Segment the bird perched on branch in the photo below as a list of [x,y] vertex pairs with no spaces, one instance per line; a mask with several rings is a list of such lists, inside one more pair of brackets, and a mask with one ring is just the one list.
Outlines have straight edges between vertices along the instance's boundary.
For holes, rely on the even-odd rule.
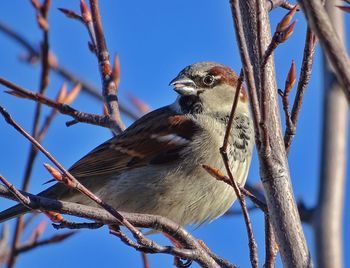
[[[119,211],[160,215],[168,218],[182,225],[189,224],[201,224],[215,219],[227,211],[236,198],[233,188],[224,182],[216,180],[203,169],[201,165],[206,164],[224,171],[224,166],[219,150],[222,144],[237,85],[238,77],[230,68],[213,62],[199,62],[191,65],[182,70],[170,84],[179,95],[174,103],[156,110],[147,114],[135,122],[123,132],[100,145],[73,165],[69,170],[72,175],[104,201]],[[254,133],[246,91],[242,88],[240,93],[229,139],[228,154],[231,169],[234,177],[238,184],[243,186],[246,180],[251,161],[254,139]],[[40,196],[95,206],[97,205],[79,192],[60,183],[57,183],[39,194]],[[27,213],[29,209],[19,204],[0,213],[0,222]]]

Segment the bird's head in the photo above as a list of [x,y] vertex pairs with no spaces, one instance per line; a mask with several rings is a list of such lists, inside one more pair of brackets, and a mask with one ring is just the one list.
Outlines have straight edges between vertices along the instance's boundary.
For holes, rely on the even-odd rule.
[[[185,112],[195,113],[208,112],[226,113],[230,111],[237,86],[238,78],[237,74],[228,67],[214,62],[200,62],[188,66],[181,71],[169,84],[173,86],[175,91],[180,95],[177,101],[182,111]],[[242,85],[237,108],[238,110],[245,109],[248,111],[248,97]]]

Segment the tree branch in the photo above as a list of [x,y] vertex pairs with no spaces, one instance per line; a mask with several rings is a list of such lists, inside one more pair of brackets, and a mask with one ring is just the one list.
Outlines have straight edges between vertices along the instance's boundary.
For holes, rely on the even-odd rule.
[[291,113],[291,121],[294,128],[294,132],[285,132],[284,139],[285,146],[287,153],[289,153],[290,147],[293,139],[296,133],[296,129],[298,117],[300,113],[301,107],[306,90],[311,77],[312,66],[313,64],[314,54],[317,43],[316,36],[312,32],[308,26],[306,36],[302,65],[300,71],[299,79],[297,87],[297,91]]
[[331,21],[324,8],[320,0],[298,0],[305,14],[308,21],[309,25],[318,38],[323,49],[329,60],[332,64],[335,70],[335,74],[339,81],[342,85],[342,89],[346,96],[348,103],[350,102],[350,63],[348,55],[342,42],[340,42],[339,37],[336,32],[332,26]]
[[[245,70],[252,71],[250,75],[254,74],[254,81],[247,83],[248,91],[255,91],[255,94],[264,92],[266,97],[265,102],[261,104],[259,108],[264,109],[266,113],[264,118],[269,120],[261,121],[253,111],[254,125],[260,130],[255,133],[258,152],[259,154],[261,179],[264,187],[273,227],[280,250],[283,264],[287,267],[307,267],[312,265],[311,258],[306,243],[292,190],[289,171],[284,144],[282,136],[277,98],[277,87],[275,79],[276,78],[272,56],[266,63],[264,73],[260,72],[261,61],[259,49],[260,45],[264,52],[271,41],[270,25],[266,8],[261,1],[257,1],[249,0],[245,1],[231,0],[231,7],[235,24],[236,35],[239,37],[243,31],[245,38],[237,38],[240,50],[242,62]],[[259,32],[258,34],[258,16],[261,20]],[[258,15],[257,5],[262,5],[259,7],[261,14]],[[256,105],[251,98],[252,108]],[[245,51],[248,51],[249,55],[248,59]],[[264,83],[260,82],[263,77]],[[259,35],[261,43],[259,45]],[[242,51],[242,47],[247,47],[243,50]],[[249,74],[245,73],[248,78]],[[264,113],[260,110],[260,114]]]
[[[325,57],[323,69],[324,75],[324,87],[325,93],[324,97],[323,122],[323,128],[321,145],[322,147],[322,157],[320,165],[320,176],[318,197],[318,201],[313,216],[313,222],[315,229],[315,244],[317,256],[317,267],[323,268],[330,267],[343,267],[343,224],[344,202],[346,186],[346,181],[348,130],[348,103],[344,94],[344,87],[339,79],[336,79],[337,68],[332,68],[332,61],[329,57]],[[332,43],[340,40],[345,43],[346,37],[342,11],[336,7],[336,1],[328,0],[325,6],[331,20],[335,29],[337,29],[337,35],[332,36]]]
[[[45,94],[45,92],[49,84],[49,74],[50,70],[49,61],[49,30],[48,17],[49,9],[51,4],[51,0],[44,0],[42,5],[41,3],[32,0],[32,4],[36,11],[36,17],[39,27],[42,31],[43,37],[41,44],[41,72],[40,77],[39,88],[38,92],[41,94]],[[15,249],[19,246],[20,239],[24,226],[22,217],[17,218],[12,244],[12,248],[11,253],[9,258],[8,267],[10,268],[14,266],[16,261]],[[22,190],[26,191],[28,189],[33,167],[37,155],[37,151],[32,144],[31,146],[29,154],[25,169],[25,172],[22,184]],[[44,139],[44,134],[40,138],[38,135],[40,124],[42,105],[41,103],[37,103],[35,108],[33,124],[32,135],[37,139]]]
[[[217,267],[219,266],[210,259],[214,258],[221,267],[225,267],[234,268],[235,266],[217,256],[213,253],[209,251],[208,253],[205,251],[194,237],[179,225],[161,216],[144,214],[128,213],[121,212],[122,216],[126,219],[133,225],[139,228],[150,228],[167,234],[189,249],[197,249],[193,256],[187,256],[190,257],[204,267]],[[32,208],[49,211],[54,211],[59,213],[71,215],[100,222],[108,225],[119,224],[118,220],[108,212],[105,210],[100,208],[87,206],[75,203],[60,201],[37,196],[25,192],[21,192],[24,196],[28,197]],[[0,196],[14,200],[18,199],[5,187],[0,184]]]
[[103,31],[101,16],[100,16],[98,0],[90,0],[91,11],[93,27],[94,27],[94,33],[90,34],[93,35],[92,42],[95,46],[95,52],[98,60],[102,83],[102,94],[108,109],[109,114],[111,118],[114,123],[114,131],[118,132],[122,131],[125,127],[121,120],[119,110],[119,106],[117,94],[118,90],[118,86],[113,77],[112,69],[109,58],[109,53],[107,48]]
[[241,207],[245,222],[248,235],[249,242],[250,256],[251,265],[256,268],[259,267],[258,261],[257,246],[254,236],[250,219],[248,210],[247,209],[244,195],[241,192],[239,186],[236,181],[236,178],[234,178],[229,165],[229,159],[227,153],[227,148],[229,141],[230,133],[232,128],[232,124],[234,119],[235,111],[237,107],[239,96],[243,81],[243,70],[241,70],[240,75],[237,82],[235,95],[233,100],[232,107],[227,125],[222,147],[220,148],[220,152],[229,178],[230,184],[233,188],[238,199]]
[[53,108],[58,110],[60,113],[68,115],[74,118],[76,121],[100,126],[110,128],[113,123],[111,121],[109,116],[103,116],[92,114],[77,111],[77,110],[66,104],[57,102],[57,101],[50,99],[39,93],[35,93],[23,88],[16,85],[7,80],[0,77],[0,84],[1,84],[13,90],[7,93],[20,97],[27,98],[46,105]]

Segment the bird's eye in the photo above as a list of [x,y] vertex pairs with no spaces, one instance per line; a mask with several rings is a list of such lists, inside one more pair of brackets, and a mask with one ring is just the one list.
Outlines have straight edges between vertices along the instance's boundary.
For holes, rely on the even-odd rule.
[[203,83],[208,86],[214,85],[213,84],[215,79],[214,76],[210,75],[206,75],[203,79]]

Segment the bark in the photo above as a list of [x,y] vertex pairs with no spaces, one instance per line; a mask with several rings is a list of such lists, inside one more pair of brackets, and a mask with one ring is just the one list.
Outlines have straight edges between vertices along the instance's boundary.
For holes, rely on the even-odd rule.
[[[338,80],[341,84],[348,101],[350,103],[350,61],[348,55],[344,46],[337,36],[338,29],[332,26],[332,20],[327,14],[325,9],[322,5],[323,1],[319,0],[298,0],[306,16],[309,25],[313,31],[319,39],[321,45],[330,62],[332,62],[333,66],[335,70],[334,74],[337,76]],[[327,3],[340,4],[340,1],[336,2],[332,1],[324,1]]]
[[[324,85],[325,89],[324,104],[324,116],[322,144],[322,152],[319,197],[314,220],[315,230],[315,243],[317,255],[317,267],[324,268],[343,267],[342,237],[343,219],[343,212],[345,184],[346,162],[347,155],[346,151],[347,147],[348,111],[348,104],[341,85],[334,74],[334,68],[324,54]],[[343,16],[342,11],[336,7],[337,1],[333,0],[327,0],[325,7],[333,24],[333,28],[337,30],[338,37],[344,44],[345,34]]]
[[[276,77],[273,59],[272,55],[261,72],[260,65],[262,56],[271,41],[270,25],[267,11],[264,5],[261,1],[247,0],[245,1],[239,1],[240,11],[242,15],[242,20],[244,32],[244,42],[248,49],[250,64],[254,72],[254,79],[255,85],[251,85],[247,82],[247,87],[254,86],[257,90],[257,94],[260,98],[261,122],[255,122],[255,125],[260,127],[256,140],[260,163],[260,173],[265,191],[268,207],[271,217],[273,227],[280,250],[284,267],[308,267],[312,266],[311,258],[307,247],[291,185],[289,170],[283,138],[277,98],[277,92]],[[237,22],[234,6],[238,1],[231,1],[231,3],[236,24]],[[241,45],[239,43],[242,60],[246,65],[247,61],[244,56]],[[238,36],[238,26],[236,25],[236,32]],[[258,24],[258,16],[261,23]],[[245,72],[245,77],[249,76]],[[249,67],[243,69],[246,71]],[[260,9],[259,13],[256,11]]]

